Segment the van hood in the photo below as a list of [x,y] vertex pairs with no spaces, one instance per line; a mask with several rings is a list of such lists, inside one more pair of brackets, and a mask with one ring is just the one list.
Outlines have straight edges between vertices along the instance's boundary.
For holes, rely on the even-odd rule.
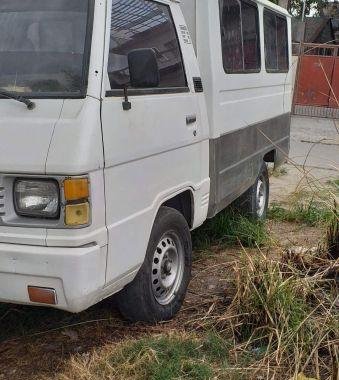
[[33,101],[36,103],[35,109],[31,111],[23,104],[10,99],[0,99],[0,173],[41,174],[45,174],[46,170],[46,162],[55,127],[60,117],[64,101],[56,99],[38,99]]
[[13,100],[0,99],[0,173],[51,175],[79,175],[103,168],[104,164],[100,118],[100,101],[92,96],[85,99],[46,99],[34,100],[36,106],[33,111],[27,110],[26,106]]
[[100,100],[89,95],[86,99],[66,99],[63,105],[60,117],[56,124],[51,141],[46,162],[46,174],[51,175],[80,175],[104,168],[103,145],[100,114],[101,110],[101,104]]

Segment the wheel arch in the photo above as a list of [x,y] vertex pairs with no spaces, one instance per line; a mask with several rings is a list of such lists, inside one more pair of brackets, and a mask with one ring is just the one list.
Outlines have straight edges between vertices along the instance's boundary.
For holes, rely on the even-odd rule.
[[276,159],[276,149],[274,149],[270,151],[265,154],[263,158],[264,162],[269,163],[275,163]]
[[192,189],[187,189],[168,199],[161,204],[160,207],[169,207],[174,209],[181,213],[184,217],[189,225],[190,229],[193,227],[194,221],[194,197]]

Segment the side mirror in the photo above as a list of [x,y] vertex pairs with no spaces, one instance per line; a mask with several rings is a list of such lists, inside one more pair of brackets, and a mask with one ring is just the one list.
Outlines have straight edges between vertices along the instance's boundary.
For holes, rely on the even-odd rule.
[[131,88],[155,88],[159,86],[160,80],[160,74],[155,51],[150,48],[146,49],[137,49],[133,50],[128,53],[128,61],[130,76]]

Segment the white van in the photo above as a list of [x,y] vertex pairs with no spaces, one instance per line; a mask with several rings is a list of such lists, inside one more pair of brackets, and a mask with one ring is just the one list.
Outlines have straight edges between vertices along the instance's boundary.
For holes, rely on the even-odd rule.
[[0,302],[54,307],[72,312],[79,312],[116,293],[120,310],[129,320],[154,321],[172,318],[181,307],[190,278],[192,248],[190,232],[240,197],[243,209],[254,217],[265,218],[269,188],[266,162],[282,163],[288,154],[292,83],[291,76],[291,22],[286,10],[264,0],[26,0],[2,0],[0,4]]

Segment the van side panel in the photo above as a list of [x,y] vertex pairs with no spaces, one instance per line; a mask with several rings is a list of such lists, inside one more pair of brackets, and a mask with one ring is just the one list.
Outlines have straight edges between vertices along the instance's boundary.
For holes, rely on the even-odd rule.
[[[263,0],[255,2],[258,9],[261,65],[259,72],[245,73],[226,73],[223,66],[219,0],[203,1],[197,0],[197,54],[203,80],[210,128],[210,165],[211,191],[209,217],[212,217],[244,193],[255,181],[262,165],[265,154],[271,151],[275,151],[275,163],[280,164],[287,157],[289,150],[291,100],[292,83],[291,70],[287,73],[270,73],[266,71],[265,62],[264,23],[264,8],[269,7],[283,13],[287,20],[289,35],[291,30],[290,19],[284,11]],[[290,45],[290,50],[289,54],[291,63],[291,40]]]
[[280,164],[288,154],[290,139],[290,114],[287,113],[254,125],[249,126],[239,130],[225,134],[219,138],[210,140],[210,165],[211,185],[209,217],[212,217],[231,203],[246,191],[255,182],[263,161],[265,154],[275,149],[276,152],[275,161]]

